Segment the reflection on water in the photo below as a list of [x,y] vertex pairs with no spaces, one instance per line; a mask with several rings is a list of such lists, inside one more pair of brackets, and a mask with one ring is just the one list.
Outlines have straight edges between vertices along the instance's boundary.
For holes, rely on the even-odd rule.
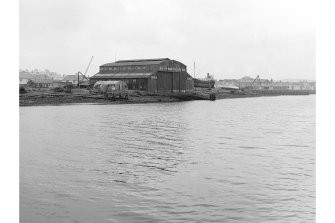
[[21,222],[214,222],[314,222],[315,208],[315,96],[284,96],[278,97],[250,98],[212,101],[198,101],[174,103],[127,105],[80,105],[60,106],[20,107],[20,212]]

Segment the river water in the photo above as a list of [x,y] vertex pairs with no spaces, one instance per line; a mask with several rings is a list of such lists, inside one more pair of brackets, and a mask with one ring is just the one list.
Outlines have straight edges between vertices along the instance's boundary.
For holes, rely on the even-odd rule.
[[308,96],[288,96],[230,99],[211,101],[197,101],[170,103],[116,105],[80,105],[20,107],[20,221],[33,223],[58,222],[203,222],[315,222],[315,95]]

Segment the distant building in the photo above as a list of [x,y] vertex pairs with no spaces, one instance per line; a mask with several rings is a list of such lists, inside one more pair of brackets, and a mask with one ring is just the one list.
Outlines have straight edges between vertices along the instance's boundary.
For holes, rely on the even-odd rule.
[[240,79],[229,79],[219,80],[227,84],[228,84],[236,86],[242,89],[257,90],[315,90],[315,82],[299,81],[276,81],[265,79],[253,78],[246,76]]
[[245,76],[239,79],[229,79],[219,80],[226,84],[235,86],[241,89],[264,90],[268,90],[273,89],[272,83],[272,79],[271,81],[267,79],[252,78],[248,76]]
[[48,88],[52,87],[53,81],[52,79],[34,79],[36,80],[31,80],[30,86],[34,88]]
[[51,72],[47,70],[43,71],[40,71],[36,69],[31,71],[25,70],[20,69],[19,74],[20,81],[22,79],[31,79],[29,80],[38,79],[46,79],[61,80],[62,78],[62,76],[61,75],[56,73],[57,72]]
[[277,81],[273,83],[275,91],[276,90],[315,90],[315,82],[299,81],[295,82],[291,81]]
[[292,90],[314,90],[313,86],[306,82],[298,82],[294,83],[290,83],[289,85],[289,89]]
[[26,71],[20,71],[19,74],[19,78],[20,80],[25,79],[34,79],[35,77],[36,76],[31,73]]
[[311,88],[311,90],[316,90],[316,82],[312,81],[314,82],[309,82],[309,84]]
[[273,89],[276,90],[289,90],[289,86],[288,83],[283,82],[279,81],[278,83],[278,81],[274,81],[273,84]]
[[[63,82],[72,83],[70,84],[77,85],[78,83],[78,75],[76,74],[74,75],[68,75],[64,77]],[[79,83],[82,84],[88,84],[89,80],[86,76],[82,75],[79,75]]]
[[19,74],[19,85],[20,87],[39,88],[48,88],[52,86],[53,79],[47,75],[43,74],[37,74],[25,71],[20,71]]
[[246,76],[242,77],[242,78],[238,80],[238,87],[241,88],[247,88],[251,86],[255,79],[256,78],[252,78],[248,76]]
[[167,58],[161,58],[157,59],[126,60],[117,61],[113,63],[108,63],[100,66],[100,71],[89,79],[91,83],[102,80],[122,80],[126,82],[129,90],[140,90],[154,93],[157,92],[184,92],[193,90],[194,86],[193,79],[187,72],[186,65],[178,61]]
[[19,87],[27,87],[28,85],[31,81],[30,79],[23,78],[19,80]]

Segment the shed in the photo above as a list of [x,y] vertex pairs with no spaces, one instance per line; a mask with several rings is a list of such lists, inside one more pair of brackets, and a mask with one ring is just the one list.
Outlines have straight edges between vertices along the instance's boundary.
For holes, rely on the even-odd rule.
[[194,87],[193,78],[187,73],[185,65],[178,61],[167,58],[160,58],[156,59],[126,60],[120,60],[113,63],[108,63],[100,66],[99,72],[90,78],[91,85],[92,84],[98,81],[106,80],[110,81],[117,80],[123,80],[127,85],[129,90],[139,90],[153,93],[160,92],[183,92],[192,91]]

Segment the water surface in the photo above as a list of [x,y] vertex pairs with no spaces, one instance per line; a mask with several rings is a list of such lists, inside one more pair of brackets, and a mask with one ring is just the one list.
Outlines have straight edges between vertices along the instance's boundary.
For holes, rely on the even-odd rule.
[[115,105],[85,105],[20,107],[20,222],[228,222],[314,222],[315,208],[315,95],[310,96],[290,96],[232,99],[212,101],[196,101],[176,103]]

